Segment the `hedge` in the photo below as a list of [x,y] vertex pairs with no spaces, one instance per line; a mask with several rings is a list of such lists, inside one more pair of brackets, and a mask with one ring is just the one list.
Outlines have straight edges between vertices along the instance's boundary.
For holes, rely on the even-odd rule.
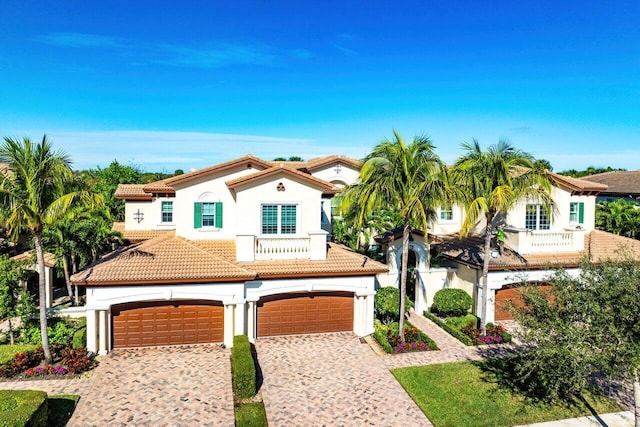
[[47,426],[48,402],[46,392],[33,390],[0,390],[0,427],[16,427],[21,426],[36,427]]
[[445,288],[437,291],[434,296],[434,302],[431,310],[445,316],[462,316],[470,311],[472,304],[472,298],[467,292],[461,289],[453,288]]
[[431,320],[439,326],[444,330],[467,346],[473,346],[477,344],[471,338],[460,331],[448,325],[439,318],[428,311],[425,311],[424,314],[425,317]]
[[233,347],[231,353],[231,360],[233,379],[233,387],[236,398],[250,398],[256,394],[256,372],[251,345],[246,335],[238,335],[234,337]]

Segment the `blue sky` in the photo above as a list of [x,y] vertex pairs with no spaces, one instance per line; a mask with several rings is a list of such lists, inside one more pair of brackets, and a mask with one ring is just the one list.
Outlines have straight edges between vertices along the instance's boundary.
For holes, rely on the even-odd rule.
[[190,170],[249,153],[269,159],[278,156],[298,155],[307,158],[334,153],[360,158],[395,128],[408,139],[419,133],[430,136],[443,160],[451,163],[461,153],[460,143],[476,138],[485,146],[504,138],[517,147],[550,161],[555,170],[593,166],[640,167],[640,1],[489,2],[435,1],[214,1],[38,2],[2,1],[3,24],[0,28],[0,135],[39,138],[46,132],[73,160],[77,169],[108,165],[114,159],[152,171]]

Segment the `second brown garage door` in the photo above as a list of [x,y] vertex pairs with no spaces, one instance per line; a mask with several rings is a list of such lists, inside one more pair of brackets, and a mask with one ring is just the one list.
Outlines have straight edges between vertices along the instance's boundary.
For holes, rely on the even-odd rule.
[[190,301],[170,302],[143,302],[123,304],[112,307],[113,331],[113,348],[151,346],[222,342],[224,335],[224,310],[221,304],[209,301]]
[[[524,304],[520,295],[519,287],[510,287],[497,290],[495,296],[495,314],[494,316],[496,321],[505,320],[512,320],[513,316],[506,307],[510,300],[516,307],[523,307]],[[551,286],[547,284],[539,284],[541,285],[536,285],[542,292],[550,292]]]
[[304,293],[302,294],[292,294],[267,298],[259,301],[257,310],[258,336],[269,336],[327,332],[353,331],[353,314],[354,302],[352,293]]

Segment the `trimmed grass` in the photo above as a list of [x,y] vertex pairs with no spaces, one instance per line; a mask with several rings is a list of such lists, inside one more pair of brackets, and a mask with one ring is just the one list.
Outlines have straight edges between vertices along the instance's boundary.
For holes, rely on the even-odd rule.
[[35,345],[27,344],[19,344],[13,345],[8,344],[4,345],[0,345],[0,364],[5,363],[8,361],[13,359],[14,355],[18,353],[35,349],[36,347]]
[[241,427],[264,427],[268,426],[265,410],[262,402],[252,403],[244,404],[235,408],[235,416],[236,426]]
[[[506,388],[500,387],[494,375],[481,369],[477,362],[460,362],[416,367],[394,369],[392,373],[436,427],[455,426],[509,426],[577,417],[593,414],[583,401],[573,400],[550,404],[531,400]],[[616,403],[604,397],[588,394],[586,399],[591,407],[599,414],[620,411],[621,407]]]
[[74,411],[80,396],[76,395],[54,395],[48,397],[48,421],[47,425],[53,427],[64,427],[70,419]]

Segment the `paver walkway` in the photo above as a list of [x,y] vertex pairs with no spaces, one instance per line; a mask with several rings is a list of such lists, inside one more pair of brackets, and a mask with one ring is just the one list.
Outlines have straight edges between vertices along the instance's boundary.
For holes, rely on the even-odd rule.
[[429,421],[392,375],[381,358],[376,355],[368,345],[363,343],[351,332],[313,335],[259,338],[256,343],[259,363],[264,376],[262,395],[270,427],[285,426],[396,426],[400,425],[431,426]]
[[168,347],[122,350],[115,350],[105,356],[90,378],[69,380],[49,380],[0,383],[1,389],[33,389],[46,391],[52,394],[79,394],[81,399],[69,423],[70,426],[135,425],[201,425],[234,426],[234,414],[230,367],[230,351],[212,345]]

